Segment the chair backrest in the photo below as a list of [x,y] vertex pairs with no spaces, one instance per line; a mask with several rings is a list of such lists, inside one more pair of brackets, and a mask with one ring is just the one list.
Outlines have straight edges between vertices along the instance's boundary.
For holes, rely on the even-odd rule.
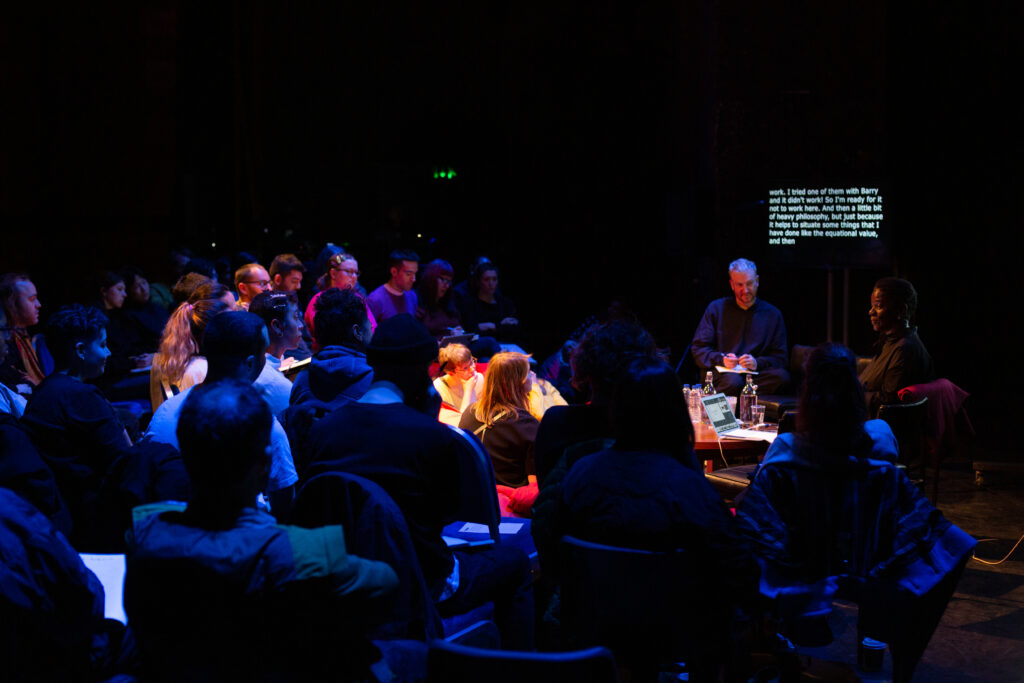
[[928,397],[912,403],[884,404],[879,407],[878,418],[886,422],[891,428],[899,446],[900,453],[899,463],[911,467],[924,467],[927,453],[927,437]]
[[501,515],[492,463],[489,455],[477,438],[460,428],[445,425],[457,435],[461,443],[459,451],[460,485],[460,506],[456,517],[461,521],[473,522],[486,525],[493,541],[498,544],[500,540],[499,526],[501,519]]
[[617,683],[618,678],[615,660],[612,652],[603,647],[595,647],[577,651],[556,653],[522,652],[484,649],[455,644],[443,641],[433,641],[428,654],[428,680],[440,683],[475,683],[479,681],[489,681],[493,683],[561,683],[565,681],[586,681],[590,683]]
[[399,576],[399,587],[394,609],[388,621],[374,632],[376,637],[428,639],[442,635],[441,622],[422,573],[404,516],[396,503],[379,485],[362,477],[344,472],[326,472],[314,477],[304,484],[297,495],[292,512],[291,523],[308,528],[330,525],[341,525],[344,530],[347,552],[358,557],[387,562]]
[[714,592],[701,587],[700,559],[685,551],[657,552],[609,546],[564,536],[562,540],[562,591],[561,598],[562,622],[572,647],[603,645],[611,648],[625,665],[656,661],[683,661],[710,660],[722,655],[717,650],[728,641],[727,631],[729,599],[712,597]]

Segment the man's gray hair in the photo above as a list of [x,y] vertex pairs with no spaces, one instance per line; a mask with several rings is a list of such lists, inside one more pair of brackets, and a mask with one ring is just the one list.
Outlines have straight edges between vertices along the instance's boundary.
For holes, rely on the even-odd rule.
[[745,258],[739,258],[730,263],[728,269],[729,273],[736,271],[740,272],[743,271],[748,271],[757,274],[757,268],[755,263]]

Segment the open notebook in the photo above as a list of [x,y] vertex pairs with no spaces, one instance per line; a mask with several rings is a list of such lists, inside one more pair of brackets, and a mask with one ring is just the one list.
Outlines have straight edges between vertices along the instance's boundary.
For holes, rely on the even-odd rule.
[[720,438],[734,438],[750,440],[758,440],[772,442],[776,436],[776,432],[772,432],[741,428],[728,403],[727,398],[724,394],[718,393],[701,397],[702,402],[713,427]]

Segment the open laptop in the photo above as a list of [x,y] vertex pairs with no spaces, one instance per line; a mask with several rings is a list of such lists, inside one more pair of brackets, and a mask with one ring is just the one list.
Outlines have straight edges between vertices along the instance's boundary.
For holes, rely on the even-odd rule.
[[773,432],[741,428],[724,394],[716,393],[716,394],[700,397],[705,409],[713,427],[720,438],[734,438],[752,440],[758,440],[772,442],[777,434]]

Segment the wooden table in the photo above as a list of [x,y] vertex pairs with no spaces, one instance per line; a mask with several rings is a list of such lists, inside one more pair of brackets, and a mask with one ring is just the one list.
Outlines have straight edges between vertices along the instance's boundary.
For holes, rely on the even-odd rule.
[[718,438],[713,427],[699,423],[693,423],[695,439],[694,447],[697,458],[705,462],[705,471],[709,472],[726,466],[722,458],[722,454],[729,462],[729,466],[740,464],[744,461],[755,460],[760,461],[770,445],[768,441],[760,441],[740,439],[721,439],[721,454],[719,450]]

